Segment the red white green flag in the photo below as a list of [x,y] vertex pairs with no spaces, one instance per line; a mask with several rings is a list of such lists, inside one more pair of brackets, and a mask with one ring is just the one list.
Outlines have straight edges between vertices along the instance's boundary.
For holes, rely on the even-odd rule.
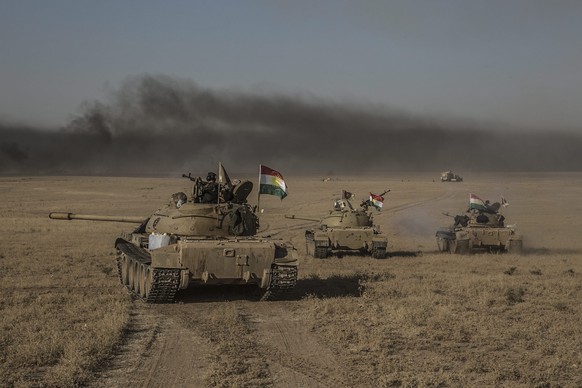
[[287,187],[284,181],[283,176],[279,172],[268,167],[260,164],[259,194],[266,194],[278,196],[282,199],[287,196]]
[[380,211],[382,208],[384,200],[384,197],[379,195],[376,195],[370,192],[370,197],[369,201],[371,205],[375,207],[376,209]]
[[470,196],[469,209],[475,209],[483,211],[487,211],[487,208],[484,201],[479,197],[474,194],[471,193]]

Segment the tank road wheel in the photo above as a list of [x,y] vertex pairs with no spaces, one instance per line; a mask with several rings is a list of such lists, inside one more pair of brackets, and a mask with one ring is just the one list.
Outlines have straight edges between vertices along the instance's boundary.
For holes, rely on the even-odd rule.
[[523,245],[523,244],[522,240],[510,240],[507,249],[508,253],[520,255],[522,253]]
[[147,299],[150,294],[151,289],[152,285],[153,279],[152,271],[149,265],[144,265],[144,269],[143,276],[144,282],[142,290],[142,295],[144,299]]
[[116,264],[118,276],[118,278],[120,282],[120,284],[123,284],[122,271],[122,262],[123,256],[120,250],[117,249],[116,252]]
[[146,290],[146,265],[141,263],[140,265],[139,263],[139,296],[143,298],[147,297],[146,296],[145,294]]
[[135,274],[133,268],[134,261],[130,258],[127,258],[127,265],[126,265],[128,277],[127,275],[127,282],[126,287],[133,292],[135,279],[134,280]]
[[140,267],[140,263],[136,261],[133,261],[132,269],[133,275],[133,280],[132,289],[135,293],[135,294],[139,296],[140,294],[140,273],[141,275]]
[[129,273],[128,268],[129,270],[129,265],[127,257],[124,253],[121,256],[121,264],[120,262],[121,268],[121,284],[127,287],[129,283]]
[[372,257],[376,259],[384,259],[386,256],[386,248],[382,247],[378,247],[378,248],[373,249],[372,253]]
[[130,291],[134,292],[134,291],[139,280],[137,277],[138,274],[136,273],[135,268],[136,263],[135,262],[132,258],[128,258],[128,284],[127,286]]

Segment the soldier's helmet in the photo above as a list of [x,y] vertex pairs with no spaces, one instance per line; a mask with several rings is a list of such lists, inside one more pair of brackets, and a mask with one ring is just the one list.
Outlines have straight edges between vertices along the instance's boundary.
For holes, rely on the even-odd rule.
[[216,181],[216,174],[213,172],[209,172],[206,178],[206,180],[210,182],[211,181]]

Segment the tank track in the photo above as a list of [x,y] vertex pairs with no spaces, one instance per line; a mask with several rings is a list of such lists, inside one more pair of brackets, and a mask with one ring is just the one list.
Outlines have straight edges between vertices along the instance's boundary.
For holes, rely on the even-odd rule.
[[287,292],[295,287],[297,280],[297,266],[287,266],[275,264],[272,264],[271,271],[271,281],[266,291],[261,298],[261,301],[265,301],[272,300],[280,296],[281,293]]
[[172,303],[179,288],[180,284],[180,269],[173,269],[153,268],[151,288],[149,294],[145,297],[138,296],[147,303]]
[[[151,260],[148,253],[127,242],[119,242],[116,246],[117,250],[117,267],[120,284],[124,285],[130,292],[133,295],[147,303],[169,303],[173,302],[180,285],[181,270],[177,268],[153,268],[150,266]],[[124,255],[130,262],[136,261],[151,271],[151,282],[148,294],[136,292],[134,286],[129,284],[124,284],[122,270],[122,259]],[[144,276],[142,271],[139,271],[139,276]]]

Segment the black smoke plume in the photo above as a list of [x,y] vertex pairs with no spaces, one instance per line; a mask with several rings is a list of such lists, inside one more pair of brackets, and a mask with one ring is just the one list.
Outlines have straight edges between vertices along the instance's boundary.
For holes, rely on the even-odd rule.
[[85,103],[81,109],[82,113],[62,129],[50,131],[21,126],[0,125],[0,174],[81,174],[122,175],[177,174],[185,171],[202,172],[215,168],[218,161],[222,161],[231,171],[253,172],[259,163],[273,166],[281,171],[297,173],[343,173],[395,171],[438,171],[451,168],[462,171],[582,171],[582,136],[569,132],[535,132],[504,130],[501,126],[486,128],[481,124],[413,116],[377,106],[342,103],[314,98],[283,95],[258,95],[205,89],[190,81],[161,76],[141,76],[127,80],[108,102]]

